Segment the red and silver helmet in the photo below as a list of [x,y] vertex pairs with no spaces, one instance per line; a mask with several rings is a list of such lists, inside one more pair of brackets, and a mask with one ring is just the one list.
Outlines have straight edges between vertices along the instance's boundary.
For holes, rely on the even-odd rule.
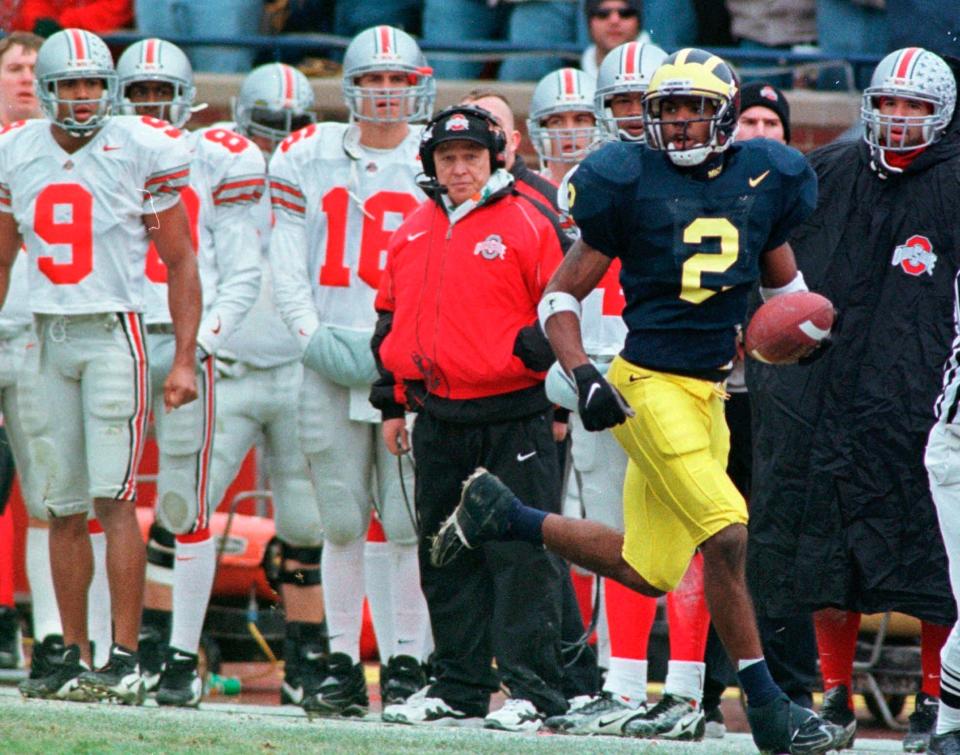
[[[939,56],[923,48],[911,47],[892,52],[882,59],[873,73],[869,87],[864,90],[862,98],[861,117],[865,127],[864,137],[875,157],[885,149],[896,152],[910,151],[930,145],[940,139],[953,116],[956,100],[956,80],[948,64]],[[930,103],[933,111],[928,115],[907,117],[880,114],[880,100],[885,97],[898,97]],[[906,144],[906,127],[922,126],[922,143]],[[903,132],[898,138],[890,133],[894,127]]]
[[604,58],[599,68],[594,99],[594,108],[605,135],[614,140],[643,141],[643,135],[637,136],[622,128],[622,123],[626,121],[640,121],[642,116],[615,118],[609,105],[614,95],[634,93],[646,94],[652,76],[667,56],[666,52],[654,44],[634,41],[620,45],[609,52]]
[[[117,94],[118,82],[111,54],[105,43],[93,33],[71,27],[55,33],[44,42],[38,53],[35,70],[36,79],[35,86],[42,110],[47,118],[74,136],[89,136],[103,125],[103,121],[110,116]],[[58,95],[58,82],[76,79],[101,79],[104,83],[103,93],[97,100],[63,100]],[[96,104],[97,111],[83,122],[78,122],[74,116],[74,106]],[[61,103],[68,106],[67,114],[62,118],[58,117]]]
[[173,88],[173,95],[169,101],[149,103],[154,107],[162,108],[162,118],[181,128],[189,119],[196,92],[194,84],[192,67],[186,55],[175,44],[156,38],[151,38],[136,43],[127,48],[117,62],[117,72],[119,79],[121,113],[136,114],[136,105],[130,101],[127,94],[129,85],[147,81],[169,83]]
[[[415,40],[404,31],[384,25],[366,29],[353,38],[346,50],[343,61],[343,94],[352,119],[376,122],[412,122],[429,120],[435,99],[436,85],[433,73]],[[364,74],[375,72],[401,72],[406,74],[408,86],[402,89],[385,89],[358,86],[358,78]],[[377,113],[377,104],[385,100],[393,102],[400,100],[400,107],[393,106],[390,113]]]
[[240,92],[233,104],[233,116],[237,131],[247,137],[261,136],[270,139],[273,149],[291,133],[314,122],[316,118],[312,110],[314,106],[314,93],[306,76],[297,69],[282,63],[271,63],[257,67],[243,81]]
[[[540,80],[534,89],[527,122],[528,134],[542,163],[550,162],[579,163],[599,140],[600,136],[593,107],[594,83],[583,71],[573,68],[563,68],[546,75]],[[564,113],[588,113],[593,122],[590,126],[567,128],[547,127],[546,122],[550,116]]]

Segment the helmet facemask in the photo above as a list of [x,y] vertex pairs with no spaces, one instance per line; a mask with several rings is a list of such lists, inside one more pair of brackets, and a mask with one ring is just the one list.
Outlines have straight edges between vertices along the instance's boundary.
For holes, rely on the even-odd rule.
[[[529,137],[543,165],[549,162],[576,164],[583,160],[600,143],[601,135],[598,125],[571,127],[549,127],[547,123],[551,114],[536,121],[529,119],[527,125]],[[556,113],[565,112],[587,113],[593,118],[593,111],[558,111]]]
[[[89,138],[102,126],[104,121],[111,115],[117,86],[117,77],[113,71],[95,75],[84,75],[73,77],[52,77],[38,78],[35,85],[38,99],[45,116],[72,136],[83,138]],[[64,81],[81,79],[101,80],[103,87],[100,97],[93,99],[63,99],[59,93],[59,84]],[[96,105],[96,111],[83,121],[79,121],[75,114],[75,108],[84,105]],[[67,108],[67,114],[60,117],[62,106]]]
[[[152,76],[121,81],[122,93],[120,103],[120,110],[122,114],[131,115],[141,114],[144,109],[151,109],[155,111],[155,117],[168,121],[177,128],[182,128],[191,117],[193,104],[195,96],[195,87],[186,85],[181,81],[172,77]],[[173,94],[169,100],[159,100],[135,102],[129,98],[130,86],[147,81],[156,81],[168,84],[172,87]]]
[[[418,122],[428,120],[432,112],[435,96],[436,84],[429,69],[388,68],[380,67],[356,74],[349,82],[345,77],[343,84],[344,97],[352,120],[380,123]],[[406,86],[398,87],[374,87],[362,86],[358,83],[365,73],[393,72],[397,71],[403,73],[406,79]]]
[[[672,162],[681,167],[691,167],[701,164],[713,154],[721,154],[732,142],[736,133],[735,110],[730,99],[711,92],[702,92],[688,89],[673,94],[668,88],[662,88],[644,99],[643,118],[647,143],[651,148],[665,151]],[[664,103],[669,100],[682,99],[698,103],[694,109],[701,114],[699,117],[675,120],[665,119],[661,115]],[[708,124],[708,131],[705,139],[694,138],[690,133],[691,127],[704,123]],[[679,128],[679,133],[673,133],[668,137],[664,132],[665,125],[672,131]],[[694,142],[695,146],[680,147],[685,142]]]

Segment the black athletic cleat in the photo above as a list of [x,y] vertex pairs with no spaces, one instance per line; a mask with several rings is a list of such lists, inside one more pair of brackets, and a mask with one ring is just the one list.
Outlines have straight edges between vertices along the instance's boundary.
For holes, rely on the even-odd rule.
[[908,719],[909,728],[902,742],[903,752],[926,752],[931,736],[935,730],[939,706],[939,699],[920,691],[915,698],[915,709]]
[[506,535],[508,524],[507,516],[516,495],[495,476],[479,466],[464,482],[460,500],[455,510],[443,523],[432,541],[430,558],[433,566],[440,567],[452,561],[464,548],[474,549],[484,542],[500,540]]
[[927,750],[932,755],[960,755],[960,730],[954,730],[941,735],[934,735],[930,737]]
[[155,692],[158,686],[165,659],[168,653],[168,647],[164,641],[163,635],[160,629],[154,626],[143,624],[138,639],[138,652],[140,669],[146,692],[151,693]]
[[156,692],[156,700],[159,705],[197,708],[203,695],[203,683],[198,670],[198,655],[170,647],[159,680]]
[[811,755],[837,749],[845,734],[845,730],[824,720],[811,711],[792,702],[785,694],[763,706],[747,706],[747,715],[756,747],[763,753],[789,753],[793,755]]
[[142,705],[147,693],[139,670],[138,653],[114,643],[111,648],[109,659],[106,665],[96,671],[85,671],[79,678],[81,687],[97,699],[114,701],[127,705]]
[[62,635],[52,634],[44,637],[41,643],[33,645],[29,678],[36,679],[43,677],[50,671],[50,660],[61,657],[64,651],[64,647]]
[[697,701],[666,693],[658,703],[641,715],[633,718],[624,724],[623,731],[624,736],[643,738],[658,738],[685,741],[698,741],[703,738],[705,730],[705,718],[703,710]]
[[386,666],[381,666],[380,689],[383,706],[402,703],[426,685],[426,679],[421,662],[409,655],[392,656]]
[[[80,687],[79,677],[84,673],[89,671],[89,667],[81,661],[80,648],[75,644],[65,647],[61,643],[59,652],[54,652],[50,646],[40,669],[32,668],[31,677],[20,682],[18,688],[23,696],[29,698],[54,699],[78,701],[89,701],[95,699]],[[35,669],[37,676],[32,675]],[[44,641],[52,637],[48,636]]]
[[851,709],[849,704],[850,698],[846,685],[840,685],[825,692],[820,714],[823,719],[828,722],[843,728],[846,733],[845,738],[837,745],[838,749],[853,748],[857,727],[857,721],[854,713]]
[[361,662],[354,664],[348,654],[337,652],[330,655],[326,662],[326,675],[315,692],[311,694],[305,689],[302,707],[309,716],[362,716],[367,713],[369,706],[365,676]]
[[0,669],[15,669],[23,667],[22,641],[21,628],[19,616],[15,608],[0,605]]

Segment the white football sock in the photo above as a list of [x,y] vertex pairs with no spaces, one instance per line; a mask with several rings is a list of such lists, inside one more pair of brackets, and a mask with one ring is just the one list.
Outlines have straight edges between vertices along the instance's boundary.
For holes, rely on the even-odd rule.
[[391,587],[392,549],[388,542],[374,542],[366,541],[364,550],[365,570],[365,590],[377,641],[381,663],[386,664],[394,652],[395,639],[393,605],[391,598]]
[[205,539],[195,541],[191,540],[183,543],[178,536],[175,547],[172,600],[173,609],[170,646],[195,655],[198,651],[200,638],[214,579],[216,564],[216,556],[214,540],[207,531]]
[[38,644],[48,635],[62,635],[62,630],[52,577],[49,554],[49,529],[45,527],[28,527],[26,543],[26,569],[31,591],[31,607],[33,630],[33,636]]
[[647,692],[648,660],[642,660],[611,657],[609,669],[603,687],[604,691],[622,696],[638,703],[646,702]]
[[359,662],[359,640],[362,623],[362,611],[364,595],[364,559],[365,541],[363,537],[342,546],[328,541],[324,542],[321,567],[325,606],[331,653],[339,652],[348,654],[354,663]]
[[88,592],[88,605],[87,618],[89,639],[94,643],[94,666],[98,668],[108,663],[110,648],[113,640],[112,629],[111,599],[106,562],[106,554],[107,546],[105,532],[90,532],[94,564],[94,573]]
[[687,699],[696,700],[698,704],[702,701],[704,680],[705,680],[705,663],[699,662],[679,661],[669,660],[668,669],[664,687],[664,692]]
[[408,545],[389,544],[392,551],[390,578],[392,582],[391,592],[393,600],[393,618],[395,633],[395,641],[393,655],[408,655],[421,662],[426,659],[425,646],[426,628],[430,624],[428,608],[421,587],[418,553],[418,547],[416,543]]

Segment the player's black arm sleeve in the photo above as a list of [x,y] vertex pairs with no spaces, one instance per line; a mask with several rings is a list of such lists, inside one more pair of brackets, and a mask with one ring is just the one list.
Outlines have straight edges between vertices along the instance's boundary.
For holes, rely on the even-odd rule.
[[380,346],[392,328],[393,313],[388,311],[378,311],[378,318],[371,341],[371,347],[375,360],[379,375],[376,381],[372,385],[369,398],[370,403],[380,411],[384,420],[399,418],[405,416],[405,408],[397,399],[397,383],[393,374],[385,368],[380,356]]

